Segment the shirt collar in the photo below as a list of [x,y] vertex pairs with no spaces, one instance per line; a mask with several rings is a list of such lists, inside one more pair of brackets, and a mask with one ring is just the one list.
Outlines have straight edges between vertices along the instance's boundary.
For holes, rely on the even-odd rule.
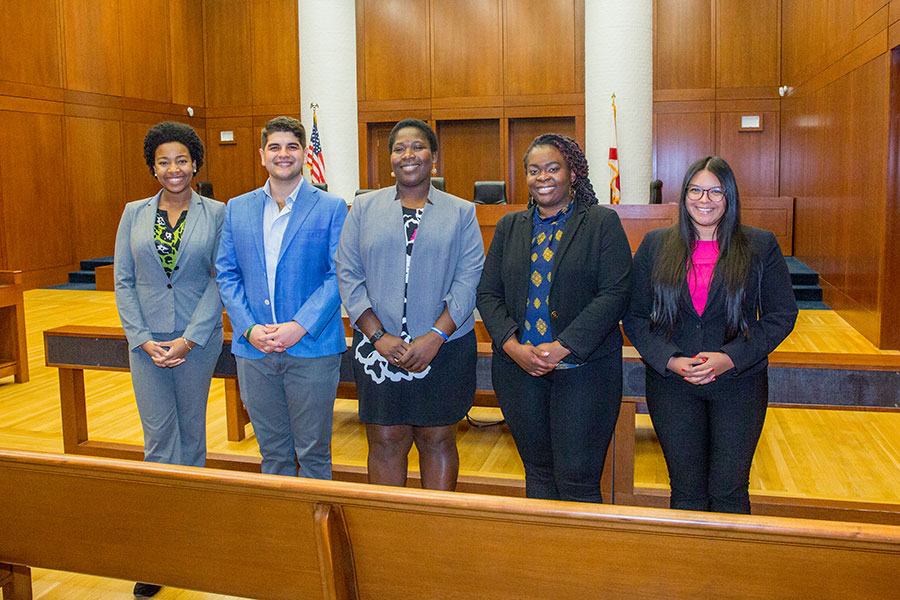
[[[300,180],[297,185],[288,196],[285,202],[286,206],[291,209],[304,182],[304,178],[301,176]],[[263,187],[263,190],[267,198],[274,201],[271,194],[270,179],[267,180]]]
[[536,223],[549,224],[553,224],[565,217],[567,217],[574,205],[574,201],[570,201],[570,203],[555,214],[548,217],[542,217],[537,206],[535,206],[534,215]]

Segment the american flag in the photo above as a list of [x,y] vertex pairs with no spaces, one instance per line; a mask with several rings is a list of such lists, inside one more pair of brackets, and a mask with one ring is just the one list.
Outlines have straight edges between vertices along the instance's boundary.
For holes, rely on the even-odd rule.
[[314,183],[326,183],[325,172],[325,164],[317,126],[317,118],[315,112],[313,115],[313,126],[309,145],[307,149],[306,163],[309,168],[311,181]]

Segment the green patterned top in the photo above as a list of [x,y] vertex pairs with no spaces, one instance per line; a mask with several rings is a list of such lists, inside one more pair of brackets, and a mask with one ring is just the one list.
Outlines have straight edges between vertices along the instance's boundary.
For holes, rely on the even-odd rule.
[[176,261],[178,249],[183,233],[187,210],[183,211],[174,227],[170,226],[167,216],[167,211],[158,208],[154,229],[154,240],[156,245],[157,251],[167,276],[171,277]]

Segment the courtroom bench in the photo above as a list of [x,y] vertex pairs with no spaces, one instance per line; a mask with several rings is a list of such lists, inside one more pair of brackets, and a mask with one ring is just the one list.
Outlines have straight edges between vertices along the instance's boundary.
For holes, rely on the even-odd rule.
[[[770,406],[835,409],[896,411],[899,391],[895,383],[900,373],[900,356],[882,355],[863,358],[838,354],[774,352],[770,359]],[[84,379],[84,369],[128,371],[128,346],[121,328],[67,326],[44,331],[46,365],[58,368],[64,449],[68,453],[142,460],[143,448],[136,444],[89,440]],[[636,487],[634,476],[636,426],[635,415],[644,409],[644,366],[634,348],[627,345],[623,350],[624,395],[616,428],[604,468],[601,484],[605,498],[616,504],[662,507],[668,504],[668,489]],[[900,525],[900,504],[755,494],[751,498],[754,514],[882,523]],[[226,415],[231,440],[231,428],[239,428],[241,435],[248,419],[239,398],[234,359],[230,352],[231,332],[226,332],[223,350],[215,370],[215,376],[226,379]],[[519,479],[460,475],[458,490],[518,497],[524,494],[524,483]],[[480,340],[476,384],[478,405],[497,405],[490,379],[490,346]],[[206,466],[259,472],[260,457],[209,452]],[[342,357],[341,378],[337,395],[341,398],[356,398],[349,352]],[[364,467],[333,464],[334,479],[359,482],[367,480]],[[418,473],[411,473],[410,481],[418,481]],[[487,335],[477,326],[477,336]]]
[[83,457],[0,451],[0,505],[5,507],[0,563],[14,565],[20,576],[6,579],[5,598],[31,599],[26,567],[40,567],[261,599],[394,600],[447,599],[548,600],[580,598],[888,598],[896,595],[896,568],[900,561],[900,527],[532,500],[374,486]]

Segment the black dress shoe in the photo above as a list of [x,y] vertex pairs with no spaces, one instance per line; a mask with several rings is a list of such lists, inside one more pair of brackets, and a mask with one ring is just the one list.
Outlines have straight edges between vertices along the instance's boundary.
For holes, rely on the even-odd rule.
[[137,582],[134,587],[133,594],[136,598],[149,598],[160,592],[161,586],[152,584]]

